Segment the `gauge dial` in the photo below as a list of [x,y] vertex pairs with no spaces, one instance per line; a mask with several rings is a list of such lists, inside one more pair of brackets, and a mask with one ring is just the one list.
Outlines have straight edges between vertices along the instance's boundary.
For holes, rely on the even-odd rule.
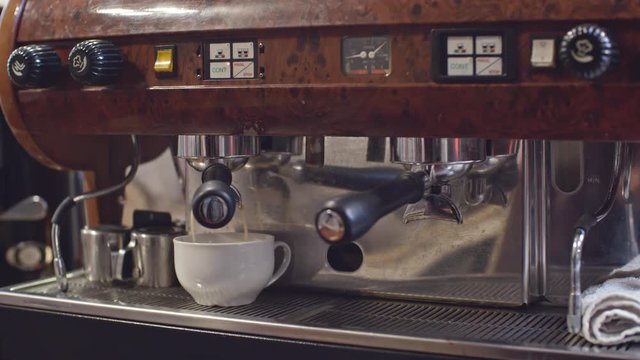
[[343,39],[342,50],[342,62],[343,72],[348,75],[378,75],[385,76],[390,74],[391,70],[391,41],[389,37],[385,36],[377,37],[347,37]]

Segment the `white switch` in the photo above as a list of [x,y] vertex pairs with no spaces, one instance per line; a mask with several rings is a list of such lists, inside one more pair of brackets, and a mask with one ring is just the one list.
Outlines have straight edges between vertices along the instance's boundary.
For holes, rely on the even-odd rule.
[[210,79],[227,79],[231,78],[231,69],[230,62],[210,62]]
[[502,54],[502,36],[476,36],[476,55],[498,55]]
[[209,56],[210,60],[227,60],[231,59],[231,48],[229,43],[211,43],[209,46]]
[[447,39],[447,55],[469,55],[473,54],[473,36],[448,36]]
[[447,76],[473,76],[473,57],[449,57],[447,60]]
[[531,66],[535,68],[551,68],[555,67],[555,39],[532,39]]
[[254,69],[255,67],[253,61],[249,61],[243,62],[237,61],[233,63],[233,78],[244,79],[251,79],[255,77],[255,73]]
[[503,75],[503,63],[501,57],[476,57],[476,75],[481,76],[499,76]]
[[242,42],[240,43],[232,43],[233,53],[233,59],[254,59],[254,42]]

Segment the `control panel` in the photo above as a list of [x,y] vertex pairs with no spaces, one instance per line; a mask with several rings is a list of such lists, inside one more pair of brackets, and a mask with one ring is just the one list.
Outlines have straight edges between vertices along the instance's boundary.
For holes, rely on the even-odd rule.
[[516,76],[517,50],[515,46],[515,33],[507,29],[486,29],[437,29],[432,31],[432,77],[435,82],[455,82],[459,83],[478,82],[510,82],[515,80]]
[[203,58],[204,64],[203,69],[203,80],[218,80],[216,81],[255,79],[259,77],[257,56],[262,49],[258,45],[256,40],[218,40],[207,42],[203,45]]
[[[341,32],[326,38],[284,40],[280,38],[227,38],[159,44],[143,47],[116,44],[108,40],[92,39],[79,42],[68,51],[51,45],[26,45],[15,50],[9,58],[7,69],[9,77],[20,88],[41,88],[53,86],[69,86],[68,76],[60,76],[62,67],[67,67],[70,78],[84,86],[103,86],[126,85],[131,79],[140,78],[141,70],[148,86],[209,85],[224,81],[260,85],[281,84],[362,83],[419,83],[423,84],[454,83],[462,84],[485,83],[526,83],[536,79],[562,81],[580,79],[590,81],[602,77],[612,69],[619,60],[618,45],[609,31],[595,24],[581,24],[563,31],[537,33],[520,29],[487,27],[443,29],[437,28],[430,30],[429,36],[415,32]],[[322,40],[322,51],[316,49],[311,52],[304,48],[307,41],[318,46]],[[553,77],[535,77],[535,73],[541,73],[549,69],[559,69],[545,74]],[[265,67],[277,75],[266,80]],[[264,43],[278,50],[266,54]],[[137,57],[141,52],[151,53],[154,57]],[[68,58],[66,64],[62,64],[60,56]],[[515,46],[528,42],[529,48]],[[245,82],[257,79],[261,82]]]
[[[640,56],[640,30],[625,23],[566,22],[510,24],[505,22],[462,24],[452,28],[426,25],[378,26],[344,26],[279,30],[182,33],[171,37],[101,38],[24,42],[14,49],[5,70],[15,86],[7,84],[4,92],[15,95],[25,125],[36,134],[127,134],[133,132],[158,135],[189,133],[231,133],[388,136],[480,136],[574,138],[588,134],[594,139],[635,137],[628,129],[635,126],[628,114],[640,103],[639,79],[635,62]],[[569,124],[562,121],[576,118]]]

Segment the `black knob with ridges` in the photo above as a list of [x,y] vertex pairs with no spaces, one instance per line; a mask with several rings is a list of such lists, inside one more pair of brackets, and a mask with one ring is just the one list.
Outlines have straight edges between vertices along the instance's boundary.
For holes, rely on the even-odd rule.
[[69,70],[72,77],[77,81],[85,85],[109,85],[115,83],[123,68],[124,60],[119,48],[115,46],[112,42],[104,40],[89,40],[78,43],[72,50],[69,55],[68,62]]
[[16,86],[24,88],[32,88],[47,87],[53,85],[59,75],[61,67],[61,60],[53,48],[47,45],[26,45],[18,48],[11,53],[8,59],[7,66],[8,75],[10,79]]
[[591,24],[582,24],[568,31],[562,40],[559,53],[561,61],[566,68],[581,78],[588,80],[592,80],[601,76],[611,69],[618,60],[619,52],[617,47],[610,33],[605,29],[597,25]]

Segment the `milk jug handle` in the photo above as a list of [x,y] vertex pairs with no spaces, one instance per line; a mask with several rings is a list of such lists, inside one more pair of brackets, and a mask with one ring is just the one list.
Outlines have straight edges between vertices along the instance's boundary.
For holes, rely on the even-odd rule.
[[131,254],[137,243],[135,239],[131,238],[125,248],[120,249],[116,252],[112,253],[112,268],[114,272],[112,275],[114,279],[122,280],[126,280],[133,276],[130,274],[124,275],[124,265],[127,254]]

